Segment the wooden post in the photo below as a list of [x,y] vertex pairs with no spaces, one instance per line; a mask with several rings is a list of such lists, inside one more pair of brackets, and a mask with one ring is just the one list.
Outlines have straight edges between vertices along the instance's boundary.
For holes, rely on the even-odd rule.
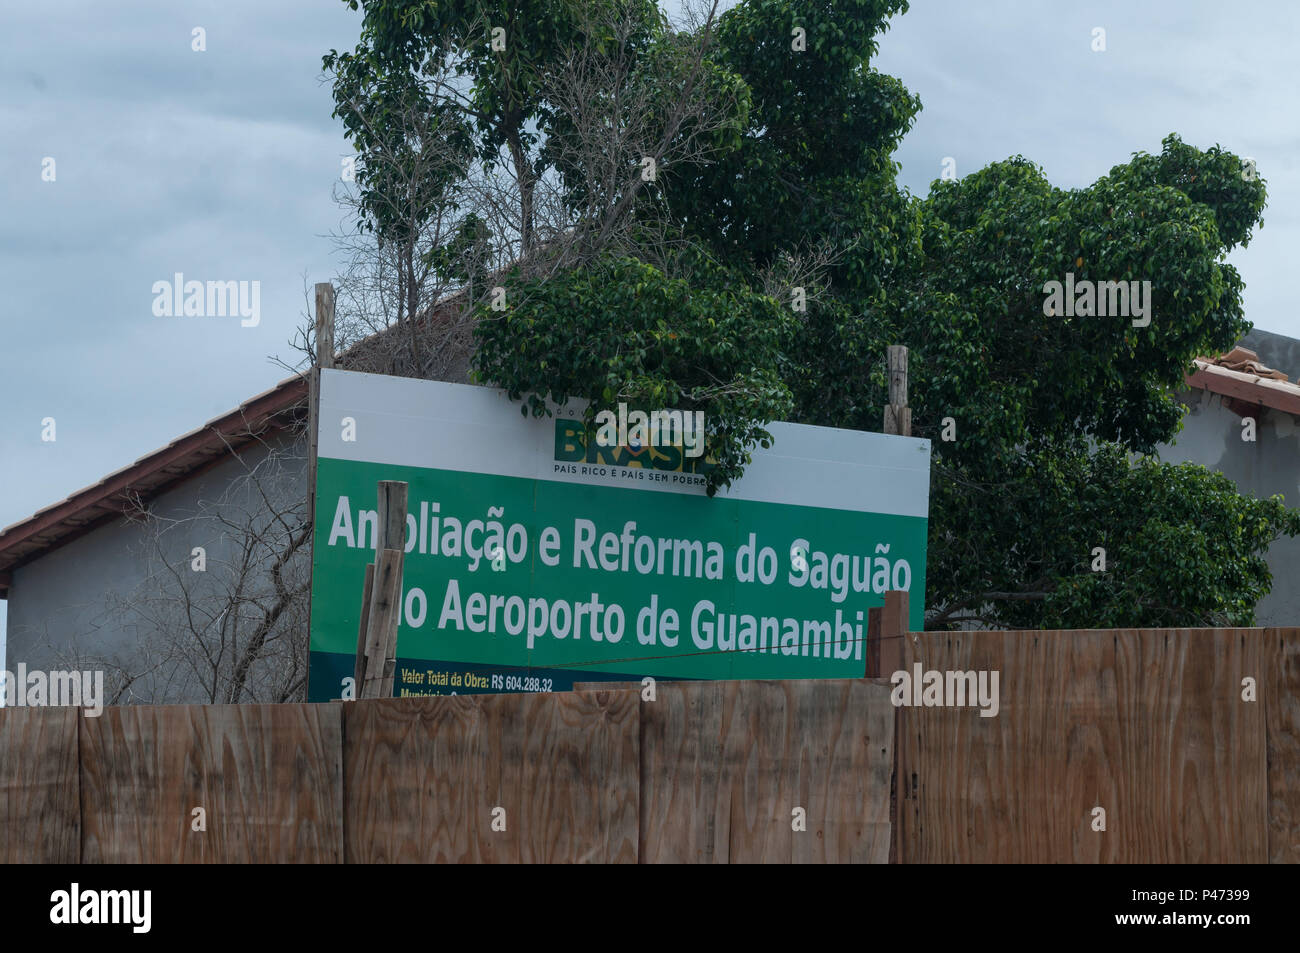
[[375,563],[366,565],[363,589],[354,673],[354,700],[361,697],[365,678],[367,654],[367,639],[369,624],[370,604],[372,597],[375,573]]
[[378,550],[391,549],[404,553],[407,527],[407,515],[408,483],[400,481],[380,481],[377,486],[377,514]]
[[882,607],[868,608],[868,615],[865,652],[866,662],[864,674],[866,678],[877,678],[886,677],[881,671],[880,639]]
[[[408,506],[408,484],[400,481],[382,481],[379,486],[377,521],[382,533],[381,540],[384,550],[397,551],[397,584],[396,597],[398,601],[391,625],[387,630],[380,697],[391,697],[393,692],[397,637],[401,608],[400,602],[402,585]],[[377,563],[377,574],[380,567]]]
[[391,631],[394,645],[400,610],[402,567],[402,554],[399,550],[386,549],[380,550],[374,572],[372,597],[369,611],[366,645],[366,666],[362,697],[367,698],[391,697],[391,679],[387,694],[384,693],[386,663],[389,656],[389,636]]
[[[317,487],[317,473],[320,387],[319,383],[320,367],[334,367],[334,289],[331,283],[316,283],[315,288],[315,349],[312,366],[308,373],[308,449],[307,472],[307,504],[306,523],[313,538],[314,534]],[[312,557],[308,565],[309,578],[308,599],[308,638],[310,639],[312,613],[311,592],[314,579],[314,545],[313,541]],[[310,653],[308,653],[306,669],[310,685]],[[362,685],[358,680],[354,688],[358,698]]]
[[[408,492],[408,484],[400,481],[379,481],[377,489],[377,548],[373,572],[366,575],[372,584],[364,642],[365,667],[360,698],[391,698],[394,684],[397,631],[400,619]],[[364,640],[359,633],[359,643]]]
[[909,594],[904,591],[887,591],[885,595],[885,606],[868,609],[868,614],[865,677],[890,679],[893,673],[902,669],[904,657],[903,641],[909,629]]
[[880,669],[881,677],[888,678],[896,671],[902,670],[904,662],[904,648],[903,641],[909,629],[909,594],[905,591],[889,591],[884,594],[885,602],[881,613],[880,636]]
[[911,436],[911,412],[908,402],[907,366],[908,360],[908,352],[906,346],[887,346],[887,359],[889,390],[889,403],[884,410],[884,433]]
[[[886,591],[885,603],[880,612],[880,676],[887,679],[892,678],[893,673],[904,669],[906,658],[905,640],[909,631],[909,594],[905,591]],[[898,795],[900,775],[900,746],[906,714],[903,708],[895,708],[893,731],[893,751],[890,793],[890,848],[889,863],[896,863],[898,855]]]
[[[905,661],[904,639],[909,629],[909,600],[907,592],[887,591],[884,606],[879,610],[870,610],[878,619],[873,650],[868,652],[868,672],[873,664],[876,677],[891,679],[894,672],[903,670]],[[884,410],[884,433],[911,437],[911,410],[908,404],[908,352],[905,346],[892,345],[887,347],[887,363],[889,403]],[[898,852],[897,834],[898,826],[899,743],[902,736],[903,708],[895,709],[893,756],[890,797],[891,842],[889,859],[891,863],[897,862]]]
[[316,312],[316,360],[319,367],[332,369],[335,365],[334,361],[335,301],[335,290],[330,282],[315,284]]
[[315,349],[313,365],[309,373],[309,445],[308,468],[308,518],[314,525],[315,511],[319,420],[320,369],[334,367],[334,289],[331,283],[316,283],[315,288]]

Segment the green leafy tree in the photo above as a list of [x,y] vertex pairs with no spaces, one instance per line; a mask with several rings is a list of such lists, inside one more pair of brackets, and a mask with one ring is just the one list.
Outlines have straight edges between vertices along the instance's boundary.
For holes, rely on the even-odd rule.
[[773,299],[729,278],[721,268],[702,264],[693,271],[694,282],[666,276],[646,263],[618,257],[573,270],[530,289],[521,302],[496,319],[484,318],[478,326],[479,348],[474,359],[483,372],[506,387],[511,399],[527,398],[520,410],[542,416],[547,398],[563,405],[571,397],[591,398],[586,417],[591,439],[595,414],[625,401],[630,407],[704,410],[712,466],[705,475],[710,494],[740,476],[754,444],[771,445],[765,422],[787,418],[793,413],[793,396],[776,369],[794,321]]
[[[1030,162],[1016,156],[955,182],[935,182],[926,200],[913,200],[896,187],[888,157],[920,106],[900,85],[869,70],[875,37],[904,3],[750,0],[722,19],[723,59],[751,85],[754,108],[740,150],[699,175],[700,188],[681,197],[684,221],[735,267],[759,272],[825,241],[834,248],[817,294],[787,350],[783,376],[793,389],[798,421],[877,430],[887,396],[882,354],[889,343],[910,346],[915,433],[932,438],[934,448],[928,594],[931,621],[1025,626],[1249,623],[1271,580],[1262,554],[1277,535],[1297,533],[1297,516],[1279,502],[1250,500],[1201,467],[1171,467],[1142,457],[1177,434],[1182,412],[1175,395],[1194,356],[1226,350],[1249,328],[1241,309],[1241,281],[1224,256],[1247,242],[1264,206],[1264,184],[1223,149],[1197,150],[1171,135],[1158,155],[1140,154],[1085,190],[1057,190]],[[1080,281],[1150,281],[1152,321],[1139,329],[1127,318],[1044,314],[1044,285],[1069,273]],[[791,52],[784,41],[792,24],[806,27],[807,52]],[[1107,571],[1093,571],[1097,548],[1108,550]]]
[[[1296,534],[1300,522],[1277,501],[1250,500],[1200,467],[1175,467],[1139,457],[1177,436],[1183,410],[1175,397],[1194,356],[1228,350],[1250,326],[1242,314],[1240,277],[1223,259],[1234,246],[1247,243],[1264,205],[1264,182],[1242,176],[1240,160],[1220,149],[1198,150],[1170,135],[1158,155],[1140,154],[1084,190],[1056,190],[1033,165],[1018,157],[952,182],[936,182],[921,208],[925,258],[887,320],[889,336],[912,346],[918,431],[935,439],[929,594],[932,624],[965,620],[1018,626],[1063,625],[1248,624],[1271,579],[1262,554],[1278,534]],[[1072,274],[1074,282],[1150,282],[1149,325],[1135,328],[1132,314],[1066,315],[1046,303],[1045,286]],[[1091,554],[1099,547],[1108,554],[1104,573]]]
[[[1239,276],[1224,258],[1260,225],[1266,186],[1219,146],[1203,151],[1169,136],[1158,154],[1139,154],[1085,189],[1059,190],[1031,162],[1015,156],[914,198],[898,187],[893,153],[921,106],[902,84],[870,67],[878,38],[905,0],[745,0],[693,35],[658,22],[640,39],[614,31],[609,54],[647,68],[675,49],[694,50],[695,72],[663,68],[628,89],[681,90],[684,76],[728,118],[701,135],[687,121],[660,127],[708,144],[708,161],[682,163],[651,188],[602,186],[632,172],[633,151],[618,152],[617,176],[601,178],[600,150],[565,148],[591,138],[580,122],[562,118],[544,90],[555,62],[601,50],[600,38],[560,17],[514,67],[488,64],[471,75],[484,116],[522,107],[537,182],[554,171],[573,230],[586,229],[612,206],[627,214],[629,242],[603,248],[543,277],[519,264],[505,278],[506,312],[479,308],[477,364],[480,374],[542,413],[544,399],[589,398],[595,410],[620,400],[705,408],[718,469],[710,474],[710,492],[736,478],[772,418],[876,431],[886,399],[883,356],[890,343],[910,346],[914,432],[934,441],[928,594],[931,623],[1032,626],[1247,623],[1271,580],[1262,554],[1277,535],[1300,533],[1300,517],[1277,500],[1252,500],[1203,468],[1163,464],[1146,456],[1177,433],[1182,415],[1175,394],[1195,356],[1229,349],[1246,329]],[[1135,327],[1131,315],[1056,314],[1044,289],[1068,275],[1081,282],[1150,282],[1150,323]],[[410,57],[453,27],[420,20],[467,6],[375,3],[386,39],[374,49]],[[605,113],[611,129],[667,100],[661,91],[635,109]],[[474,126],[481,150],[496,148],[508,134]],[[591,102],[618,101],[612,85]]]
[[[422,94],[431,118],[473,133],[471,146],[488,172],[508,160],[518,185],[519,213],[514,223],[523,253],[532,249],[536,226],[535,191],[543,170],[535,155],[539,132],[550,117],[543,78],[596,31],[596,42],[613,43],[609,23],[634,22],[639,28],[623,39],[631,45],[644,43],[661,18],[652,0],[369,0],[346,0],[351,9],[364,9],[361,41],[354,53],[332,51],[324,59],[325,68],[335,76],[336,111],[364,156],[386,127],[384,111],[409,100],[414,90]],[[367,123],[348,103],[369,100],[375,121]],[[427,89],[420,80],[449,70],[452,78]]]

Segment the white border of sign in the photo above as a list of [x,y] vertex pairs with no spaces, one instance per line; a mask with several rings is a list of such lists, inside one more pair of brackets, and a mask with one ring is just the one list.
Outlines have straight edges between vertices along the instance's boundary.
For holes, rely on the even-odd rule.
[[[554,421],[525,417],[500,389],[326,369],[321,371],[319,457],[603,486],[611,486],[610,477],[554,472]],[[774,439],[771,449],[756,448],[742,478],[717,496],[736,499],[928,518],[931,442],[923,439],[773,421],[767,428]],[[635,490],[703,495],[703,487],[670,483],[636,484]],[[586,403],[572,402],[557,412],[564,418],[579,419]],[[350,416],[355,422],[356,441],[343,441],[342,419]],[[418,414],[393,409],[418,407]]]

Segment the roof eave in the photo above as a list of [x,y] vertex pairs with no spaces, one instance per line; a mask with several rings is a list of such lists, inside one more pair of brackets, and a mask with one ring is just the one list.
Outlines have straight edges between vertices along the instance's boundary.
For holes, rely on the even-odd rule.
[[1191,387],[1278,410],[1296,416],[1300,416],[1300,386],[1294,384],[1227,369],[1198,359],[1195,363],[1196,370],[1186,378],[1186,383]]
[[0,598],[5,598],[12,581],[8,571],[51,549],[59,547],[112,518],[127,513],[136,494],[151,497],[190,478],[227,453],[269,431],[280,428],[275,418],[307,398],[306,377],[294,376],[150,454],[26,518],[0,530]]

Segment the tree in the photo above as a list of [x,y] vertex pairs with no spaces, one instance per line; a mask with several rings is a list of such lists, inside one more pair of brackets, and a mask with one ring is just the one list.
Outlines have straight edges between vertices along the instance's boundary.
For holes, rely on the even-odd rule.
[[1254,604],[1269,591],[1270,573],[1262,555],[1278,534],[1300,532],[1300,516],[1277,500],[1257,500],[1239,494],[1230,479],[1194,464],[1173,465],[1131,455],[1112,442],[1092,448],[1078,441],[1008,458],[996,471],[982,471],[983,485],[970,484],[961,473],[937,473],[928,572],[939,572],[931,581],[929,626],[939,627],[960,622],[1014,628],[1074,628],[1253,624]]
[[512,399],[527,398],[521,410],[542,416],[546,397],[560,404],[575,396],[589,398],[586,421],[590,428],[598,411],[626,402],[632,407],[702,409],[713,466],[704,473],[710,494],[741,474],[754,444],[771,445],[765,422],[790,416],[793,408],[792,394],[777,372],[783,339],[790,334],[794,319],[771,298],[727,277],[726,271],[701,260],[691,271],[692,280],[670,277],[646,263],[622,256],[576,268],[549,281],[528,285],[519,302],[500,317],[479,319],[475,362],[488,378],[501,382]]
[[339,281],[343,344],[394,326],[406,326],[411,358],[382,372],[434,376],[423,354],[442,353],[449,335],[458,341],[472,311],[509,271],[516,301],[528,284],[612,254],[629,254],[664,265],[674,259],[661,245],[668,233],[656,212],[658,183],[728,147],[745,115],[744,85],[708,60],[717,2],[700,16],[696,33],[675,32],[651,0],[608,0],[596,3],[538,0],[523,4],[484,0],[418,5],[392,0],[365,0],[362,37],[353,53],[331,51],[323,61],[334,90],[335,110],[356,149],[354,186],[339,190],[349,229],[337,237],[349,263]]
[[[1195,356],[1227,350],[1246,329],[1239,277],[1224,257],[1260,224],[1266,185],[1221,147],[1199,150],[1171,135],[1157,155],[1138,154],[1086,189],[1055,189],[1033,164],[1018,155],[916,198],[898,188],[892,154],[920,106],[898,81],[870,68],[876,40],[905,0],[746,0],[693,32],[646,31],[647,49],[666,42],[700,51],[697,89],[741,105],[709,138],[710,150],[650,190],[601,192],[601,150],[546,166],[567,133],[541,90],[573,38],[564,10],[545,4],[556,35],[513,66],[504,61],[470,71],[498,126],[476,126],[484,150],[503,140],[501,88],[535,115],[537,162],[519,174],[533,184],[553,171],[574,232],[590,234],[599,215],[582,203],[621,211],[627,242],[598,245],[580,257],[547,259],[545,242],[522,241],[503,315],[480,303],[475,313],[478,371],[516,396],[589,397],[597,409],[619,399],[697,401],[707,413],[710,449],[726,464],[710,475],[710,492],[736,478],[772,418],[876,430],[885,398],[884,347],[900,343],[910,346],[915,430],[934,441],[928,606],[932,624],[1039,625],[1247,624],[1270,579],[1262,554],[1277,535],[1300,533],[1300,517],[1279,502],[1248,499],[1202,468],[1168,466],[1145,456],[1177,432],[1181,413],[1175,394]],[[1050,282],[1126,283],[1138,313],[1061,312],[1051,303]],[[385,48],[418,47],[429,29],[387,18]],[[533,220],[521,195],[521,229]]]
[[[937,439],[929,569],[932,622],[974,621],[1021,626],[1201,624],[1249,624],[1270,579],[1262,554],[1277,535],[1297,533],[1296,515],[1277,502],[1242,497],[1202,468],[1168,466],[1140,457],[1176,436],[1183,411],[1175,396],[1194,357],[1228,350],[1249,327],[1242,312],[1239,275],[1223,259],[1234,246],[1247,243],[1264,205],[1264,181],[1243,176],[1241,160],[1217,147],[1201,152],[1170,135],[1158,155],[1140,154],[1084,190],[1057,190],[1028,162],[1016,156],[955,182],[936,182],[921,208],[926,259],[891,318],[891,333],[914,347],[920,430]],[[1137,327],[1131,314],[1058,314],[1045,289],[1070,274],[1075,282],[1150,282],[1150,324]],[[951,419],[956,439],[942,440],[943,418]],[[1107,553],[1105,572],[1092,554],[1098,547]]]
[[[886,396],[882,354],[889,343],[912,347],[914,422],[935,447],[928,574],[931,623],[1003,625],[1248,624],[1271,578],[1262,554],[1277,535],[1297,533],[1297,517],[1279,502],[1249,500],[1203,468],[1166,466],[1136,457],[1175,435],[1182,412],[1174,395],[1195,355],[1225,351],[1250,327],[1242,315],[1239,277],[1223,256],[1248,240],[1264,204],[1264,181],[1241,173],[1241,161],[1218,147],[1202,152],[1170,136],[1159,155],[1139,155],[1084,191],[1059,191],[1019,156],[956,182],[936,183],[926,201],[909,200],[887,176],[887,156],[912,119],[914,102],[898,85],[868,70],[874,35],[902,3],[802,3],[756,0],[731,10],[720,25],[722,59],[750,83],[753,107],[741,150],[702,172],[697,187],[681,197],[684,219],[728,262],[752,275],[821,241],[838,250],[827,291],[814,302],[786,354],[798,421],[876,430]],[[1153,321],[1136,329],[1128,316],[1093,317],[1044,314],[1044,285],[1070,271],[1079,281],[1152,281]],[[777,40],[785,23],[805,24],[809,57],[789,52]],[[1107,572],[1093,572],[1096,548],[1108,552]],[[943,421],[955,424],[955,441],[942,440]]]
[[[452,377],[469,342],[469,317],[475,293],[480,293],[486,276],[502,266],[507,250],[493,245],[481,213],[486,209],[471,202],[466,181],[474,160],[471,132],[465,118],[445,102],[429,97],[421,82],[407,75],[369,77],[354,61],[343,58],[333,63],[337,111],[361,151],[352,168],[353,181],[336,186],[335,199],[345,211],[345,229],[333,236],[345,263],[334,283],[337,291],[336,346],[353,354],[356,369],[414,377]],[[436,86],[450,82],[452,69],[445,54],[427,81]],[[309,361],[314,352],[309,321],[295,344]]]
[[[761,422],[789,414],[789,391],[773,370],[753,364],[773,361],[785,316],[767,300],[742,288],[673,225],[665,196],[672,185],[736,145],[749,106],[745,84],[712,60],[717,2],[697,12],[692,30],[675,29],[651,2],[574,3],[546,0],[527,5],[475,2],[444,4],[415,13],[388,0],[366,2],[362,40],[354,53],[331,52],[324,61],[334,80],[336,108],[358,150],[357,189],[348,196],[357,229],[343,239],[352,257],[341,295],[345,342],[388,327],[407,326],[415,360],[399,360],[390,353],[403,337],[383,334],[366,346],[387,348],[378,361],[383,372],[430,376],[415,341],[423,334],[461,330],[472,314],[479,332],[476,366],[480,379],[535,396],[526,409],[546,414],[546,396],[562,403],[579,392],[531,373],[534,352],[515,350],[519,329],[549,322],[551,309],[578,306],[582,312],[557,341],[550,367],[580,366],[614,385],[595,389],[590,418],[607,403],[626,399],[717,411],[710,489],[740,471],[748,447],[767,438]],[[688,365],[672,346],[679,318],[695,323],[690,339],[711,341]],[[671,372],[653,366],[624,381],[629,364],[596,366],[622,352],[676,364]],[[607,307],[609,282],[636,276],[635,308]],[[739,309],[760,310],[769,320],[740,319]],[[423,353],[444,353],[442,342],[432,341]],[[608,344],[609,351],[591,351],[596,336]]]

